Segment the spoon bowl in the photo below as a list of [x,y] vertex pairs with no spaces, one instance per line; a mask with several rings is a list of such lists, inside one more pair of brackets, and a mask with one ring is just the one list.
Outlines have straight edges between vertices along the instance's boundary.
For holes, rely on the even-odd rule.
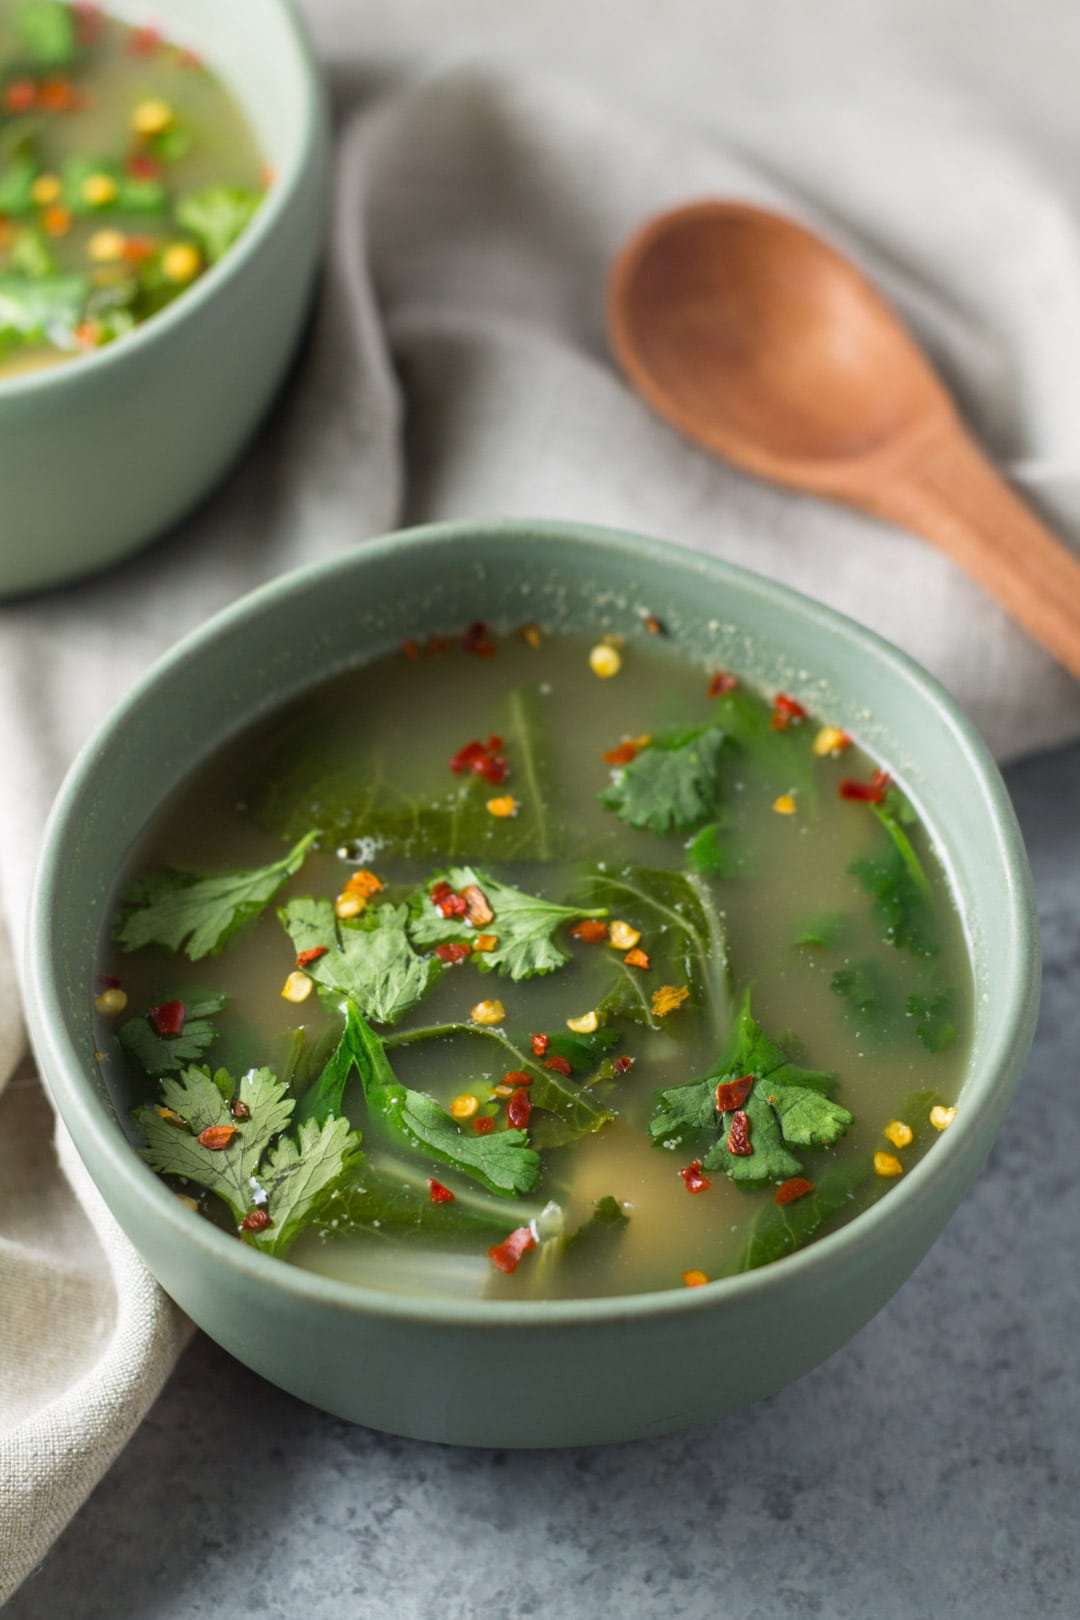
[[612,268],[608,306],[611,346],[631,382],[656,410],[691,439],[749,471],[792,487],[843,500],[924,535],[979,581],[1074,674],[1080,677],[1080,563],[1013,494],[966,432],[940,379],[889,305],[854,265],[810,231],[783,216],[740,202],[700,202],[653,218],[627,243]]

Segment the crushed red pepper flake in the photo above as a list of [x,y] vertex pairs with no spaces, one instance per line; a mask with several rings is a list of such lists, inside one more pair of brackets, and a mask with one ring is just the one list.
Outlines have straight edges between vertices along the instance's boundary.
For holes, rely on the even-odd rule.
[[329,947],[325,946],[315,946],[298,952],[296,959],[296,967],[302,969],[318,959],[328,953]]
[[420,644],[413,638],[409,638],[402,642],[401,647],[402,653],[411,661],[417,661],[420,656]]
[[508,1275],[514,1272],[525,1253],[536,1246],[536,1239],[530,1226],[524,1226],[514,1230],[502,1243],[492,1246],[488,1251],[489,1257],[498,1269]]
[[433,1178],[428,1178],[429,1195],[432,1203],[446,1203],[454,1200],[455,1196],[454,1192]]
[[152,25],[144,25],[131,29],[127,39],[127,48],[128,54],[139,57],[147,57],[156,53],[163,43],[163,37],[160,29]]
[[484,621],[478,620],[468,626],[461,638],[461,644],[464,651],[470,655],[486,659],[495,656],[498,648],[489,633],[488,628]]
[[734,1112],[727,1142],[727,1150],[734,1156],[746,1157],[752,1155],[754,1151],[750,1139],[750,1121],[744,1110],[740,1109]]
[[121,988],[121,980],[114,975],[103,973],[97,976],[97,983],[105,988]]
[[251,1119],[251,1110],[247,1103],[240,1099],[232,1099],[229,1104],[229,1110],[233,1119],[239,1121],[245,1121]]
[[501,1083],[514,1088],[532,1085],[532,1077],[523,1071],[509,1071],[503,1075]]
[[494,920],[494,913],[483,891],[476,884],[470,884],[457,891],[466,903],[465,919],[475,927],[481,928]]
[[839,795],[846,800],[876,804],[882,802],[892,784],[892,778],[887,771],[876,768],[869,783],[865,783],[849,778],[844,778],[840,781],[838,789]]
[[[137,151],[129,156],[125,163],[125,169],[132,178],[152,181],[160,179],[163,173],[163,164],[149,152]],[[136,238],[131,240],[141,243],[148,243],[148,238]],[[142,256],[148,256],[148,252],[144,252]],[[153,250],[151,243],[148,250]]]
[[39,105],[49,112],[64,112],[73,110],[79,103],[79,95],[71,80],[62,76],[45,78],[40,87],[38,97]]
[[16,114],[26,112],[35,106],[37,99],[37,83],[32,79],[23,77],[11,80],[3,91],[3,104],[5,111]]
[[180,1035],[186,1016],[185,1004],[178,1000],[172,1000],[148,1009],[147,1017],[157,1033],[163,1037],[174,1037]]
[[448,942],[436,946],[434,953],[439,960],[448,965],[452,965],[464,960],[472,954],[471,946],[464,942]]
[[771,728],[781,730],[788,729],[791,725],[800,723],[806,718],[807,712],[803,705],[786,693],[780,692],[774,696],[770,721]]
[[728,694],[738,686],[738,681],[736,677],[726,672],[718,671],[711,676],[708,684],[707,695],[713,698]]
[[690,1165],[682,1168],[678,1172],[684,1181],[687,1191],[693,1194],[701,1192],[709,1188],[711,1184],[710,1178],[703,1173],[700,1160],[694,1160]]
[[802,1177],[791,1177],[780,1183],[777,1187],[774,1194],[774,1201],[778,1206],[783,1206],[795,1201],[814,1190],[814,1183]]
[[493,1117],[485,1115],[474,1118],[473,1123],[474,1132],[479,1135],[485,1135],[490,1133],[494,1128],[495,1121]]
[[543,1067],[548,1070],[559,1074],[565,1077],[571,1075],[572,1067],[569,1061],[564,1057],[556,1055],[544,1060]]
[[654,991],[652,998],[652,1011],[655,1017],[664,1017],[677,1008],[689,998],[690,991],[687,986],[677,987],[666,985]]
[[718,1084],[716,1088],[716,1108],[722,1114],[741,1109],[747,1098],[754,1082],[754,1076],[749,1074],[732,1081]]
[[648,633],[654,635],[667,635],[666,627],[662,620],[656,615],[651,613],[646,613],[643,618],[643,624]]
[[430,633],[427,638],[424,645],[425,656],[430,659],[438,658],[446,652],[450,645],[448,638],[438,633]]
[[550,1043],[550,1037],[544,1033],[532,1034],[530,1038],[531,1047],[534,1054],[539,1057],[543,1057],[547,1051]]
[[634,1060],[630,1055],[623,1054],[613,1060],[613,1069],[616,1074],[623,1074],[628,1072],[633,1066]]
[[246,1215],[240,1224],[240,1230],[245,1232],[258,1233],[264,1231],[273,1224],[272,1218],[265,1209],[255,1209]]
[[449,759],[449,769],[459,775],[471,771],[495,786],[501,783],[511,774],[509,764],[500,751],[503,746],[503,738],[492,733],[486,744],[474,738]]
[[507,1118],[510,1125],[515,1128],[523,1128],[527,1126],[530,1114],[533,1106],[525,1088],[518,1088],[513,1092],[506,1105]]
[[607,938],[608,928],[606,923],[598,919],[583,919],[575,924],[569,929],[572,937],[580,939],[583,943],[596,943]]
[[213,1125],[205,1128],[198,1134],[197,1140],[204,1147],[212,1151],[220,1151],[228,1147],[232,1139],[238,1132],[238,1128],[234,1125]]
[[646,952],[638,947],[633,947],[623,956],[624,964],[644,970],[648,970],[651,966],[650,958]]
[[641,746],[637,740],[628,738],[613,748],[602,752],[601,757],[605,763],[614,766],[620,766],[629,764],[636,758]]

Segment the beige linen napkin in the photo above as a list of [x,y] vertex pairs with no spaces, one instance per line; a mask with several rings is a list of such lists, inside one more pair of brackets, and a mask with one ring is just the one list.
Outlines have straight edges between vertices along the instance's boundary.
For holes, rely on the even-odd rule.
[[[247,589],[296,564],[336,553],[400,522],[489,514],[563,516],[639,528],[736,560],[827,600],[889,635],[935,671],[971,711],[1002,757],[1080,733],[1080,690],[948,562],[915,540],[855,514],[756,484],[683,443],[627,391],[605,353],[602,286],[612,252],[648,211],[705,194],[739,195],[787,208],[826,231],[880,280],[927,343],[989,445],[1067,533],[1080,537],[1080,234],[1051,180],[990,129],[940,99],[896,117],[869,104],[790,104],[770,120],[746,108],[730,143],[655,126],[556,78],[491,61],[447,67],[347,113],[341,140],[337,216],[319,320],[304,357],[258,443],[213,501],[164,543],[100,581],[0,609],[0,894],[11,942],[21,940],[36,843],[60,775],[92,728],[166,644]],[[0,1326],[0,1601],[29,1573],[148,1409],[183,1342],[185,1327],[115,1228],[61,1132],[54,1150],[49,1112],[24,1053],[8,940],[0,933],[0,1087]]]

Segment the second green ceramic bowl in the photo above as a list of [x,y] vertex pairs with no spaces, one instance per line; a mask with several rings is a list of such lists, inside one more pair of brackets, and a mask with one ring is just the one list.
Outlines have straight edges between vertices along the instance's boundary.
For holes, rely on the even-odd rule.
[[[427,1440],[506,1446],[539,1446],[621,1440],[696,1425],[779,1389],[836,1350],[881,1308],[933,1243],[984,1161],[1021,1074],[1037,1014],[1038,953],[1030,875],[1011,806],[985,746],[945,693],[913,663],[864,629],[783,588],[699,554],[630,535],[567,525],[512,522],[439,527],[386,537],[332,562],[280,580],[230,609],[175,649],[123,703],[70,772],[45,836],[30,925],[28,1011],[38,1060],[69,1130],[104,1198],[153,1273],[199,1325],[239,1358],[298,1396],[353,1420]],[[763,1269],[690,1290],[567,1302],[429,1301],[336,1282],[254,1252],[186,1209],[134,1153],[95,1065],[92,1008],[96,950],[112,885],[148,818],[194,765],[252,719],[320,678],[433,628],[480,619],[639,634],[644,611],[659,614],[688,655],[736,670],[770,690],[784,689],[849,730],[900,774],[941,848],[970,944],[976,979],[974,1042],[955,1123],[889,1194],[844,1228]]]

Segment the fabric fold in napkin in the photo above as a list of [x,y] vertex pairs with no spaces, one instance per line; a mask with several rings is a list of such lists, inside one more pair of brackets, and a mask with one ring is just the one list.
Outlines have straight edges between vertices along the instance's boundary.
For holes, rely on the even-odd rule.
[[[725,143],[658,126],[559,80],[498,60],[445,67],[344,112],[331,249],[318,317],[303,353],[259,439],[212,500],[163,542],[99,580],[0,608],[0,893],[10,941],[21,941],[39,831],[64,769],[95,725],[167,645],[254,585],[402,523],[493,514],[566,517],[648,531],[741,563],[833,604],[897,642],[946,682],[1003,758],[1080,733],[1080,689],[977,588],[922,542],[852,512],[755,483],[680,440],[626,388],[606,353],[602,293],[610,257],[647,213],[706,195],[739,196],[793,212],[856,257],[920,334],[990,451],[1065,534],[1080,538],[1080,232],[1048,177],[994,131],[939,99],[895,118],[870,103],[744,110]],[[0,1602],[30,1572],[145,1414],[184,1341],[186,1326],[127,1245],[52,1119],[26,1053],[7,944],[0,944],[0,971],[9,989],[0,1009],[0,1145]]]

